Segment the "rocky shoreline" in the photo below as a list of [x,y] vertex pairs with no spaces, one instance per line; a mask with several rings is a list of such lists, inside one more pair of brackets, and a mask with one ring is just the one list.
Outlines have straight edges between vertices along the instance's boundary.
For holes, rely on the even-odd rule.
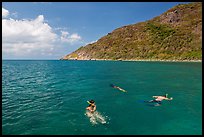
[[202,62],[202,60],[168,60],[154,59],[138,59],[134,60],[136,59],[126,60],[118,59],[120,60],[105,59],[60,59],[63,60],[72,60],[87,61],[132,61],[147,62]]

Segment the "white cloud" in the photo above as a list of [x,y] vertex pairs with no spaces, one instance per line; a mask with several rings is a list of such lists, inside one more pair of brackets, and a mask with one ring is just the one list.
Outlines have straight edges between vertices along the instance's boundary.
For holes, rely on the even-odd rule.
[[53,32],[51,27],[46,23],[44,21],[44,17],[43,15],[39,15],[36,19],[32,20],[26,20],[2,19],[2,43],[3,55],[6,54],[7,56],[11,55],[20,56],[24,56],[28,55],[30,56],[40,54],[41,49],[43,49],[49,51],[49,49],[53,48],[54,45],[53,45],[57,38],[57,35]]
[[44,23],[44,19],[43,15],[39,15],[36,19],[32,20],[21,20],[7,19],[3,19],[2,22],[2,37],[3,43],[34,43],[38,42],[49,43],[55,41],[55,40],[57,36],[56,34],[52,32],[52,28],[46,23]]
[[60,38],[62,42],[69,43],[77,42],[77,41],[81,40],[81,36],[80,36],[76,33],[70,35],[69,32],[65,31],[61,31],[61,37]]
[[76,40],[80,40],[81,38],[78,34],[74,33],[76,34],[72,34],[70,37],[71,39]]
[[5,9],[2,7],[2,18],[4,18],[8,16],[9,15],[9,11]]
[[69,34],[67,31],[61,31],[61,37],[67,37]]
[[[58,55],[61,51],[59,51],[59,49],[64,51],[65,52],[64,48],[62,44],[66,43],[72,44],[80,40],[81,38],[77,33],[71,34],[69,32],[65,31],[55,30],[57,29],[51,27],[48,23],[46,23],[43,15],[40,15],[34,19],[21,19],[3,18],[3,16],[6,17],[9,15],[9,11],[5,10],[2,14],[2,52],[3,58],[11,58],[9,57],[16,58],[37,58],[42,57],[40,58],[50,57]],[[56,31],[61,32],[59,36]],[[2,10],[4,9],[3,7]]]

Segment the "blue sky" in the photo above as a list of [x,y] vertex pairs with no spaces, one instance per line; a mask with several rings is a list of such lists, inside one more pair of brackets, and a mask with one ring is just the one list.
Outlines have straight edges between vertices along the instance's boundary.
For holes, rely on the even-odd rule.
[[176,5],[188,2],[2,2],[2,28],[3,42],[2,46],[3,50],[3,59],[58,59],[67,54],[72,52],[81,46],[83,46],[89,43],[97,40],[103,36],[117,28],[127,25],[145,21],[157,16],[161,14]]

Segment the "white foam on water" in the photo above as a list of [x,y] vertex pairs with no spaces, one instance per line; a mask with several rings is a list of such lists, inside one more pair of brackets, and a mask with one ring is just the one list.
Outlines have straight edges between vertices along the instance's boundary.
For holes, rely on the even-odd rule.
[[106,121],[106,117],[102,115],[97,111],[96,111],[93,113],[92,113],[88,111],[86,111],[85,115],[90,118],[90,122],[94,125],[101,123],[102,124],[106,124],[107,122]]

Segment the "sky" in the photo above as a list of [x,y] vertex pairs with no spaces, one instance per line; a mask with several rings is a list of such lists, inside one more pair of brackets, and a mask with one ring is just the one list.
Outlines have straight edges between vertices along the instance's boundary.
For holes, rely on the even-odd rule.
[[115,29],[123,26],[146,21],[158,16],[174,6],[188,2],[2,2],[2,59],[51,59],[57,60],[81,47],[94,42],[111,32]]

